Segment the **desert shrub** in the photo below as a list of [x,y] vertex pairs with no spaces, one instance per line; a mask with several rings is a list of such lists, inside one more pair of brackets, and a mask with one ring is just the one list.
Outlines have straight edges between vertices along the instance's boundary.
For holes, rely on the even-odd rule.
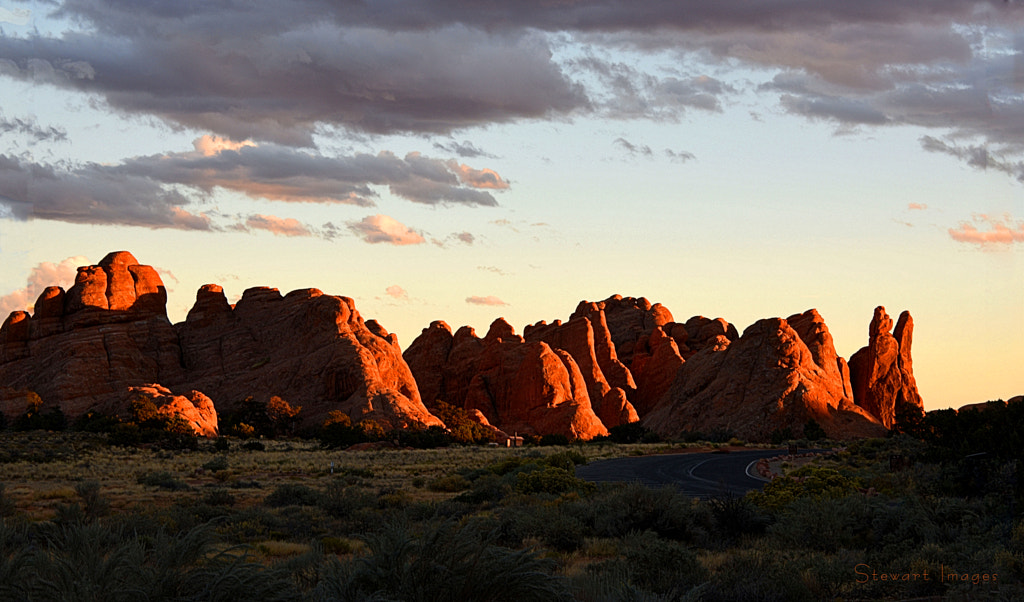
[[269,424],[270,436],[279,436],[291,433],[299,419],[299,415],[303,406],[293,406],[283,399],[278,396],[272,396],[265,406],[264,410]]
[[340,479],[335,479],[328,483],[321,493],[319,499],[318,504],[328,515],[338,518],[346,517],[355,513],[359,510],[369,508],[375,508],[377,504],[376,497],[356,487],[348,485]]
[[464,476],[456,474],[439,477],[431,481],[427,484],[427,488],[432,491],[439,492],[459,492],[464,491],[470,488],[471,484]]
[[201,498],[201,503],[212,506],[232,506],[235,504],[236,500],[235,496],[226,489],[218,487],[213,489],[208,492]]
[[775,429],[770,435],[770,442],[774,445],[778,445],[794,439],[796,438],[790,427],[785,427],[781,429]]
[[247,441],[241,445],[242,449],[249,451],[266,451],[266,446],[261,441],[251,440]]
[[767,602],[800,602],[813,600],[812,594],[803,579],[800,571],[781,554],[775,551],[769,552],[758,549],[737,549],[728,554],[706,582],[693,589],[690,594],[693,598],[706,602],[734,602],[740,600]]
[[752,501],[764,508],[775,511],[800,498],[820,499],[842,497],[857,491],[860,487],[860,482],[845,476],[835,469],[822,467],[808,464],[785,476],[775,478],[760,491],[754,491],[749,494]]
[[609,434],[608,439],[616,443],[626,444],[639,442],[648,429],[642,426],[639,421],[620,424],[609,428]]
[[90,521],[107,516],[110,512],[110,503],[108,499],[100,494],[100,484],[95,481],[86,481],[75,485],[75,490],[79,497],[80,497],[86,520]]
[[142,474],[137,477],[137,483],[142,485],[151,486],[173,491],[187,490],[191,487],[167,471],[155,471]]
[[693,543],[706,542],[715,525],[712,516],[706,505],[685,496],[670,488],[649,488],[637,483],[605,486],[595,494],[577,503],[579,507],[578,513],[592,529],[595,537],[623,537],[631,533],[651,531],[664,538]]
[[710,498],[707,503],[713,516],[716,530],[728,539],[733,540],[743,535],[762,533],[770,522],[769,518],[748,497],[726,494]]
[[264,500],[264,505],[274,508],[293,505],[304,506],[313,506],[319,504],[321,497],[321,493],[308,486],[300,484],[282,484],[275,488]]
[[237,550],[217,551],[209,529],[204,526],[175,536],[159,531],[145,537],[119,528],[112,529],[100,524],[65,524],[51,526],[41,532],[40,545],[20,558],[21,566],[15,581],[0,580],[0,594],[9,599],[129,601],[142,599],[207,600],[257,599],[262,600],[295,600],[299,596],[288,571],[266,566],[250,560]]
[[805,548],[834,553],[840,549],[865,549],[874,543],[873,519],[876,513],[885,513],[884,509],[872,499],[858,493],[842,497],[801,497],[793,501],[777,515],[776,522],[768,528],[768,534],[786,548]]
[[121,422],[117,418],[103,414],[93,410],[90,410],[81,416],[74,422],[73,429],[77,431],[97,433],[111,433]]
[[318,586],[318,593],[322,598],[351,600],[364,599],[374,594],[408,602],[425,602],[475,600],[530,602],[554,602],[571,599],[565,581],[554,574],[555,563],[527,550],[511,550],[494,544],[471,526],[458,526],[451,521],[428,527],[417,537],[407,525],[389,523],[377,533],[364,537],[369,554],[346,567],[337,562]]
[[13,515],[16,509],[16,505],[14,501],[6,492],[6,483],[0,483],[0,518],[11,516]]
[[482,425],[470,418],[469,412],[464,409],[437,400],[430,408],[432,413],[444,422],[448,429],[453,442],[464,444],[479,444],[488,442],[493,439],[492,432]]
[[227,470],[229,467],[229,463],[227,458],[223,456],[218,456],[203,464],[202,467],[205,470],[211,471],[213,472]]
[[323,447],[332,448],[342,448],[367,441],[365,434],[361,429],[353,426],[349,416],[336,410],[330,412],[318,431],[316,436]]
[[496,474],[486,474],[477,477],[471,481],[471,485],[468,491],[464,492],[455,499],[458,502],[476,505],[486,503],[494,503],[499,501],[512,492],[513,488],[512,484]]
[[803,431],[803,437],[809,441],[818,441],[826,438],[827,434],[818,422],[814,419],[810,419],[805,423]]
[[553,494],[561,494],[573,491],[587,492],[595,489],[594,484],[584,480],[576,478],[572,473],[562,468],[557,468],[552,465],[541,469],[527,472],[522,472],[517,475],[515,488],[518,492],[528,494],[542,493]]
[[230,443],[226,437],[218,437],[214,444],[214,448],[218,451],[230,451]]
[[431,426],[425,429],[418,429],[412,428],[397,431],[394,436],[398,441],[400,446],[418,449],[432,449],[442,447],[447,447],[453,443],[453,437],[440,426]]
[[546,456],[543,461],[547,465],[569,471],[573,471],[576,465],[584,465],[588,461],[585,455],[578,451],[574,450],[565,450]]
[[607,594],[618,594],[622,600],[645,594],[654,594],[668,600],[678,600],[693,587],[707,579],[707,573],[692,550],[683,544],[662,539],[649,531],[627,537],[623,542],[624,556],[592,564],[586,568],[590,575],[602,575],[605,583],[613,586]]
[[554,433],[549,434],[545,434],[540,437],[538,444],[541,446],[565,446],[570,443],[569,439],[565,435]]

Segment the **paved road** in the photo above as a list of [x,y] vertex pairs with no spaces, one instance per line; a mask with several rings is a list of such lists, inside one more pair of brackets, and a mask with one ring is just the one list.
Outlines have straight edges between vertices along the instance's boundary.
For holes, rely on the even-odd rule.
[[771,450],[737,451],[726,453],[698,453],[670,454],[597,460],[576,468],[576,477],[595,482],[624,481],[631,482],[636,481],[649,486],[675,485],[684,494],[703,498],[726,494],[741,495],[747,491],[763,487],[766,481],[750,475],[756,475],[753,464],[759,459],[783,455],[788,451],[784,448]]

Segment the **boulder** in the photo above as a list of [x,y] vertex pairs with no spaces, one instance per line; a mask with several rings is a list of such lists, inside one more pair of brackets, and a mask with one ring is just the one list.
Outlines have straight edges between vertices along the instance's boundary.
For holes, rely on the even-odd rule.
[[126,417],[130,416],[131,402],[143,400],[152,402],[160,415],[169,418],[181,418],[189,424],[197,436],[218,437],[218,423],[217,412],[211,399],[199,391],[192,390],[183,395],[176,395],[167,388],[157,384],[146,384],[146,385],[128,388],[128,394],[123,408],[116,413]]

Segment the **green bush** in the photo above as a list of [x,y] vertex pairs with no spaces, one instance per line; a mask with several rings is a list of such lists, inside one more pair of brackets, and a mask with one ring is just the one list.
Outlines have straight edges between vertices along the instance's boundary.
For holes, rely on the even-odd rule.
[[857,480],[845,476],[835,469],[808,464],[785,476],[775,478],[760,491],[750,492],[751,500],[767,509],[776,511],[796,500],[805,497],[817,500],[828,498],[842,497],[859,490],[861,486]]
[[565,469],[549,466],[538,470],[519,473],[516,480],[516,490],[521,493],[530,494],[540,493],[555,494],[561,494],[573,491],[580,491],[584,492],[594,490],[595,486],[591,483],[581,479],[577,479],[574,475]]
[[683,544],[662,539],[649,531],[624,538],[625,551],[622,557],[604,561],[587,567],[588,574],[604,575],[611,590],[608,594],[616,595],[621,599],[629,599],[647,594],[653,594],[667,600],[679,600],[693,587],[707,580],[709,574],[701,565],[693,551]]

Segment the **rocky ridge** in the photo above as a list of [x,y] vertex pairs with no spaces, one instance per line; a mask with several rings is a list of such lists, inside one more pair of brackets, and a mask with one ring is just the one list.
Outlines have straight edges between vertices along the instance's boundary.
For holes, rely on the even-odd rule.
[[903,311],[896,326],[880,306],[870,322],[868,344],[846,361],[838,355],[824,320],[815,309],[784,318],[761,319],[741,333],[724,319],[696,316],[678,323],[667,308],[642,298],[614,296],[599,302],[581,301],[567,321],[527,325],[521,337],[503,318],[496,319],[482,339],[467,325],[453,332],[446,322],[434,321],[402,353],[395,336],[374,320],[363,320],[352,299],[303,288],[284,295],[267,286],[248,289],[234,306],[228,303],[221,286],[202,286],[185,321],[172,326],[166,316],[166,291],[156,271],[123,251],[109,254],[95,266],[83,266],[69,291],[50,286],[37,298],[33,314],[14,311],[0,327],[0,410],[10,417],[23,413],[26,391],[36,391],[48,407],[60,407],[70,419],[91,410],[117,414],[141,394],[189,421],[199,433],[216,433],[215,408],[230,411],[249,397],[263,402],[275,395],[303,408],[304,425],[315,426],[331,410],[342,410],[355,421],[372,419],[386,428],[444,426],[428,409],[439,400],[462,408],[497,432],[589,438],[607,434],[609,428],[636,421],[666,436],[686,431],[725,432],[756,441],[787,430],[798,437],[812,419],[834,437],[875,436],[899,422],[898,411],[923,412],[912,369],[913,320]]

